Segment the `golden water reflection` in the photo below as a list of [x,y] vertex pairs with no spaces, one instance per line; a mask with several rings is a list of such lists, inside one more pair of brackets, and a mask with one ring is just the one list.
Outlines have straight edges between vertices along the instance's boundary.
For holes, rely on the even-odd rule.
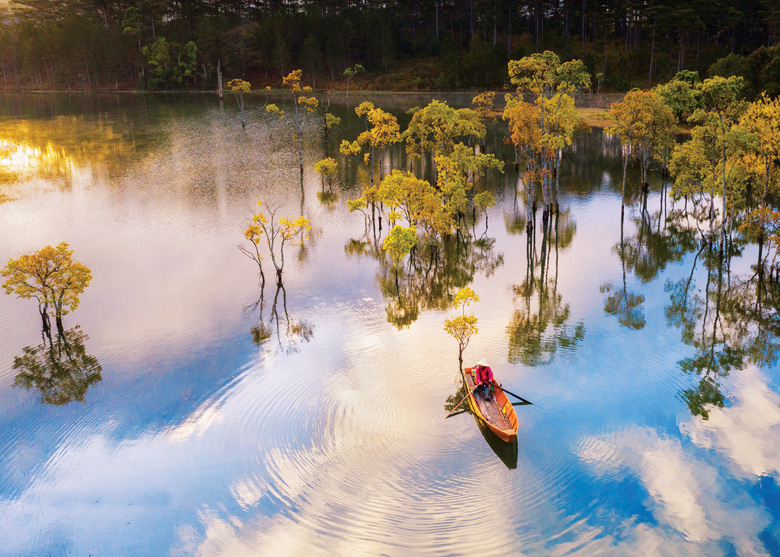
[[129,129],[117,130],[113,123],[108,123],[101,118],[88,118],[76,116],[64,116],[51,119],[0,121],[0,202],[22,199],[31,195],[65,188],[69,180],[53,183],[53,179],[70,177],[75,169],[87,166],[103,166],[110,172],[116,171],[124,160],[136,150],[135,142],[128,136]]

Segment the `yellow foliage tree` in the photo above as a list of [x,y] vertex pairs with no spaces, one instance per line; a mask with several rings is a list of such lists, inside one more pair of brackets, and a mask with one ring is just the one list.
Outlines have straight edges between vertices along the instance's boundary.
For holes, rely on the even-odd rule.
[[385,149],[401,140],[400,128],[395,116],[375,106],[370,101],[365,101],[354,110],[358,116],[365,119],[366,131],[362,132],[354,142],[343,140],[339,151],[346,156],[355,156],[361,154],[365,149],[364,161],[369,170],[370,184],[374,186],[374,168],[377,157],[381,161],[382,154]]
[[486,91],[473,97],[472,101],[472,105],[482,121],[485,122],[489,121],[495,123],[497,119],[495,112],[495,92],[491,91]]
[[323,188],[324,186],[324,178],[327,177],[329,186],[332,192],[332,180],[338,176],[338,164],[336,160],[331,157],[328,157],[319,161],[315,165],[315,172],[321,175],[323,179]]
[[[590,76],[583,62],[578,60],[561,63],[560,59],[554,52],[547,51],[508,62],[509,81],[516,87],[516,93],[507,95],[504,117],[510,124],[510,136],[517,153],[525,152],[529,159],[527,166],[531,180],[526,180],[529,190],[529,205],[534,201],[536,183],[541,184],[546,213],[557,208],[558,179],[563,149],[571,144],[573,134],[580,120],[574,106],[573,95],[590,87]],[[524,92],[535,95],[534,109],[523,98]],[[538,125],[538,130],[533,129],[534,124]]]
[[246,128],[246,120],[245,116],[243,95],[250,92],[251,88],[250,82],[240,79],[232,79],[227,84],[229,89],[235,96],[239,106],[241,122],[243,128]]
[[741,230],[748,233],[758,240],[761,248],[764,241],[776,248],[780,245],[780,212],[771,210],[768,205],[769,194],[777,194],[780,189],[780,98],[770,98],[765,95],[749,105],[739,122],[739,126],[752,135],[743,158],[747,167],[753,169],[757,181],[763,184],[763,190],[759,207],[751,211]]
[[285,262],[284,253],[285,245],[300,246],[308,238],[307,234],[311,229],[310,219],[301,216],[297,217],[282,217],[276,220],[276,210],[266,207],[261,199],[258,204],[262,209],[252,217],[251,222],[245,232],[245,237],[253,245],[253,251],[249,251],[245,246],[238,246],[242,252],[257,263],[261,278],[261,287],[265,286],[265,279],[259,247],[260,242],[264,237],[277,277],[277,285],[282,285],[282,274]]
[[469,306],[473,303],[479,301],[479,297],[470,287],[464,287],[458,291],[452,303],[456,309],[461,308],[461,315],[445,320],[444,325],[445,331],[458,341],[459,355],[459,368],[462,368],[463,362],[463,353],[468,345],[472,336],[478,333],[477,322],[477,318],[473,314],[465,315],[465,308]]
[[73,252],[67,243],[63,242],[56,247],[47,246],[36,252],[23,255],[16,259],[10,259],[0,275],[6,279],[2,286],[7,294],[14,294],[23,299],[35,298],[38,303],[44,331],[50,330],[49,317],[50,312],[54,315],[59,333],[63,333],[62,317],[77,308],[80,302],[79,297],[89,284],[92,278],[90,269],[81,263],[72,259]]
[[[437,170],[437,186],[441,194],[444,209],[456,225],[464,217],[469,201],[469,193],[472,189],[475,177],[489,167],[503,172],[503,161],[499,161],[493,154],[475,153],[473,149],[459,142],[453,148],[449,155],[441,155],[435,158],[435,162]],[[472,181],[468,180],[471,175]]]
[[302,70],[298,69],[291,72],[283,78],[283,85],[289,88],[293,100],[295,137],[297,138],[301,184],[303,180],[303,136],[307,115],[316,111],[319,105],[319,101],[313,96],[306,96],[313,91],[311,87],[302,85]]
[[780,188],[780,98],[770,98],[764,93],[761,98],[749,105],[746,111],[739,121],[739,125],[754,136],[749,149],[758,159],[762,167],[762,177],[763,186],[762,205],[766,204],[768,196],[773,189]]
[[615,124],[607,129],[607,133],[618,135],[623,146],[624,157],[622,191],[622,205],[625,201],[625,189],[628,161],[633,156],[637,156],[641,163],[641,183],[647,184],[650,162],[655,158],[660,159],[662,155],[674,142],[677,129],[673,111],[656,91],[645,91],[635,90],[627,93],[622,102],[612,103],[610,113]]
[[396,291],[400,298],[400,290],[398,286],[398,267],[405,256],[409,255],[412,249],[416,246],[418,241],[416,228],[413,224],[407,228],[400,225],[395,225],[384,239],[382,247],[391,257],[395,273]]
[[407,144],[407,152],[410,157],[421,157],[423,153],[427,152],[431,153],[434,159],[440,155],[448,156],[458,141],[462,139],[482,139],[486,133],[486,128],[479,115],[475,110],[466,108],[462,109],[454,109],[445,102],[433,100],[425,108],[412,110],[413,114],[412,119],[407,129],[402,135]]

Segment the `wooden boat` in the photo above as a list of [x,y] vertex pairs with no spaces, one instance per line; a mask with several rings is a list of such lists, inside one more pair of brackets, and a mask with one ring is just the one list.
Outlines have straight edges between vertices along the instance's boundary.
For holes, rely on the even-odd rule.
[[[488,401],[474,391],[469,395],[468,400],[471,409],[477,419],[485,424],[494,434],[507,443],[513,443],[516,439],[518,428],[518,419],[514,408],[504,392],[494,380],[494,387],[492,395],[492,400]],[[467,390],[471,392],[475,386],[474,368],[467,368],[462,371]]]

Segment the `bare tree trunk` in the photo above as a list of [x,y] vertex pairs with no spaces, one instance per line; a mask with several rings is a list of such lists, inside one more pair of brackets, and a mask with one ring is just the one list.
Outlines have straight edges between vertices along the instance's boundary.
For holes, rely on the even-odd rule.
[[512,24],[511,26],[512,18],[511,20],[512,13],[511,5],[508,11],[508,20],[507,43],[507,58],[511,60],[511,56],[512,34]]
[[440,3],[436,2],[435,7],[435,24],[436,36],[437,42],[439,39],[439,4]]
[[86,51],[85,49],[84,55],[85,65],[86,69],[87,81],[88,86],[91,88],[92,86],[89,68],[89,64]]
[[223,86],[222,81],[221,62],[222,61],[218,60],[217,71],[218,93],[220,101],[221,100],[223,99]]
[[653,30],[652,42],[651,42],[650,65],[648,82],[648,86],[652,86],[653,68],[654,54],[655,34],[655,30]]
[[497,44],[497,0],[494,0],[494,8],[493,35],[493,48],[495,48]]
[[470,32],[470,37],[474,37],[474,0],[470,0],[470,14],[469,18]]

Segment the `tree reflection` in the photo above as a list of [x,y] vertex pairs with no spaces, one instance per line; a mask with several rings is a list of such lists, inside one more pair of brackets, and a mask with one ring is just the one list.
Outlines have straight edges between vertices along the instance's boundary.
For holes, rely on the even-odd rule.
[[381,292],[386,301],[387,320],[399,329],[407,327],[416,321],[422,312],[430,310],[445,310],[450,307],[455,292],[472,282],[477,272],[490,276],[504,262],[503,254],[495,252],[495,240],[486,236],[476,239],[456,233],[442,238],[437,241],[425,240],[413,249],[405,264],[397,268],[398,274],[396,281],[395,269],[389,262],[378,238],[350,239],[345,246],[347,256],[362,256],[375,258],[379,263],[378,279]]
[[328,191],[318,191],[316,195],[319,202],[326,208],[330,211],[334,210],[338,201],[339,197],[338,192]]
[[620,324],[625,327],[638,330],[645,326],[645,318],[642,306],[644,302],[644,296],[629,291],[627,287],[627,277],[626,273],[627,263],[627,247],[624,235],[624,215],[621,213],[620,243],[612,249],[617,250],[622,266],[622,289],[608,282],[601,285],[600,292],[609,294],[606,299],[604,309],[606,313],[616,316]]
[[[259,308],[259,317],[256,325],[250,329],[251,338],[258,347],[262,347],[275,338],[278,349],[288,354],[298,352],[302,343],[307,343],[314,337],[313,326],[304,320],[299,320],[290,316],[287,307],[286,289],[283,284],[279,283],[276,288],[270,310],[265,316],[265,304],[264,289],[261,287],[261,294],[258,300],[246,309],[251,310]],[[279,306],[281,297],[281,313]]]
[[585,328],[582,322],[572,325],[568,323],[570,316],[569,304],[564,304],[561,294],[557,292],[558,280],[558,262],[559,250],[568,246],[574,237],[576,227],[567,209],[542,220],[542,230],[541,245],[537,254],[536,236],[538,227],[528,227],[526,250],[527,262],[526,276],[522,284],[513,286],[515,299],[519,304],[507,326],[509,337],[508,361],[533,366],[550,364],[559,348],[571,348],[584,338]]
[[22,354],[14,358],[13,369],[18,371],[13,384],[28,390],[34,388],[40,392],[42,403],[58,406],[74,401],[82,402],[90,386],[101,381],[101,367],[96,358],[86,353],[85,342],[89,337],[77,326],[58,334],[53,338],[50,330],[43,333],[43,344],[25,347]]
[[644,194],[639,218],[633,219],[638,234],[625,240],[623,248],[618,251],[627,269],[631,270],[644,284],[651,281],[672,262],[679,262],[688,253],[696,249],[696,230],[684,225],[684,214],[677,210],[668,215],[665,206],[666,196],[662,190],[660,210],[651,215],[647,208],[648,194]]
[[[694,355],[679,361],[681,372],[698,378],[698,383],[680,392],[680,397],[685,401],[693,415],[708,419],[712,407],[724,407],[725,401],[721,381],[733,371],[741,369],[747,364],[762,366],[775,366],[780,354],[780,286],[776,280],[768,279],[761,254],[751,276],[733,275],[730,268],[732,257],[741,251],[740,240],[729,237],[727,244],[729,248],[722,254],[715,242],[705,242],[697,253],[688,277],[675,282],[667,282],[666,289],[670,294],[670,302],[666,309],[668,323],[680,328],[683,342],[694,347]],[[706,268],[706,282],[702,293],[697,289],[692,276],[700,259]]]
[[450,307],[455,292],[472,282],[477,272],[481,272],[489,277],[503,262],[503,254],[494,252],[494,242],[484,239],[475,241],[470,238],[457,235],[434,243],[427,243],[415,249],[413,256],[409,260],[396,289],[394,279],[390,266],[382,259],[379,276],[380,288],[387,301],[387,311],[388,321],[400,329],[408,326],[416,320],[421,312],[429,310],[444,310]]

